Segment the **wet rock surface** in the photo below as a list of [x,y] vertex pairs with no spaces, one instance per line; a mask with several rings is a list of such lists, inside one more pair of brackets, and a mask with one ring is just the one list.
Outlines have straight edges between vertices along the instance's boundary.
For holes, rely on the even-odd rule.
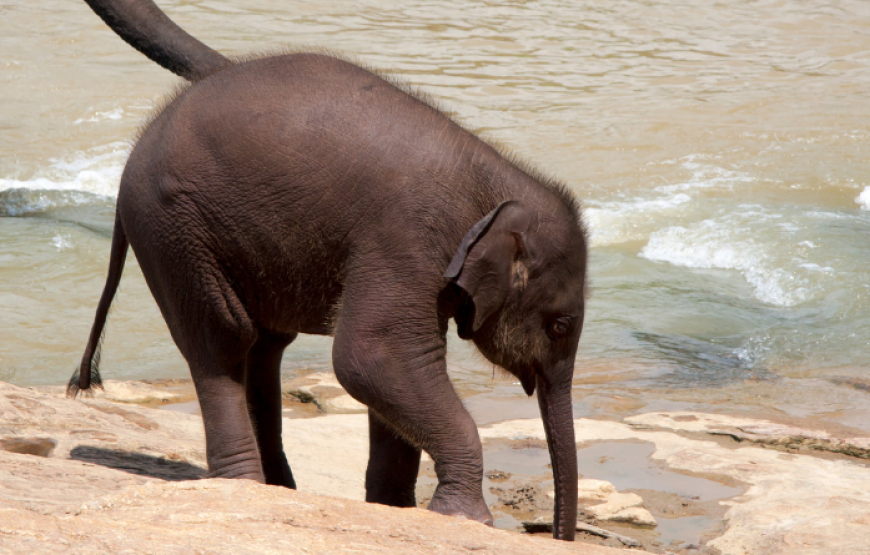
[[529,512],[540,511],[552,511],[554,505],[551,499],[539,488],[529,484],[525,484],[517,487],[510,487],[506,488],[498,487],[491,487],[490,492],[497,496],[497,502],[503,506],[516,510]]
[[[774,555],[850,553],[870,554],[870,470],[861,459],[832,460],[806,454],[788,454],[754,445],[727,447],[716,442],[687,437],[668,431],[654,430],[643,415],[628,419],[633,425],[616,422],[575,419],[575,432],[578,443],[623,442],[643,441],[653,446],[651,458],[682,474],[718,481],[731,487],[743,484],[742,493],[712,501],[726,510],[716,524],[690,539],[672,533],[664,534],[666,510],[674,508],[674,497],[657,509],[653,498],[644,498],[645,504],[660,524],[652,531],[604,524],[600,525],[639,539],[647,550],[662,553],[719,553],[739,555]],[[539,421],[526,420],[500,423],[480,430],[485,440],[507,439],[524,440],[544,438],[544,431]],[[671,529],[678,533],[699,517],[670,515],[684,524]],[[685,497],[686,508],[702,509],[703,499],[695,500]],[[681,422],[695,422],[684,418]]]
[[[192,384],[189,380],[124,381],[107,379],[103,381],[103,389],[94,389],[91,393],[91,398],[143,405],[155,405],[167,403],[177,403],[195,397]],[[65,395],[66,386],[43,386],[36,389],[40,391],[57,395]]]

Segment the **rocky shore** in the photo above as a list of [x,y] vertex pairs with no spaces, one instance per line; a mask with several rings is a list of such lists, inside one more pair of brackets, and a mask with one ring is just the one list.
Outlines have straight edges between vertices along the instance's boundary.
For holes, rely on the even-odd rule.
[[[594,555],[634,552],[743,555],[870,554],[870,469],[866,468],[870,438],[840,438],[819,430],[806,430],[764,420],[699,413],[656,412],[628,417],[623,422],[583,419],[575,420],[582,478],[580,482],[581,514],[576,545],[546,539],[552,514],[552,481],[543,428],[538,420],[512,420],[480,428],[485,450],[485,494],[499,529],[414,509],[397,509],[362,503],[367,451],[365,408],[348,397],[330,375],[311,375],[284,384],[286,450],[300,489],[293,491],[242,481],[204,479],[204,438],[189,382],[107,382],[106,393],[91,399],[67,400],[61,387],[25,388],[0,383],[0,553],[470,553],[586,553]],[[423,460],[417,497],[424,506],[436,485],[431,460]]]

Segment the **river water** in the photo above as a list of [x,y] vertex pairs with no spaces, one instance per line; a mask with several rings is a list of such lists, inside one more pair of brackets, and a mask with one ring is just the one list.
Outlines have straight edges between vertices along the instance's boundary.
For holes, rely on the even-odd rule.
[[[697,0],[556,0],[499,2],[338,0],[326,3],[292,0],[165,0],[158,2],[183,28],[222,52],[233,55],[323,45],[404,79],[435,97],[452,117],[565,181],[583,202],[591,233],[591,298],[575,376],[576,415],[615,417],[645,410],[680,409],[752,413],[862,433],[870,431],[870,32],[870,4],[863,0],[738,0],[714,3]],[[65,0],[0,3],[0,379],[19,384],[65,383],[80,358],[106,274],[115,193],[137,127],[179,80],[126,46],[82,2]],[[105,378],[126,379],[186,377],[187,371],[131,256],[110,319],[103,360]],[[452,339],[450,361],[453,379],[480,422],[536,415],[537,407],[461,340]],[[330,339],[307,336],[288,349],[283,370],[288,375],[329,368]]]

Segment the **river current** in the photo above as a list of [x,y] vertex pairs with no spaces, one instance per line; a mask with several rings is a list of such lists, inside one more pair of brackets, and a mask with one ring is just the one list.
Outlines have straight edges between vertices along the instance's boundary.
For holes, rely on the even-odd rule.
[[[450,116],[565,182],[582,202],[591,234],[591,295],[575,376],[576,415],[609,417],[650,410],[679,409],[751,413],[856,432],[870,432],[870,3],[863,0],[607,1],[438,1],[160,0],[159,5],[187,31],[227,55],[324,46],[400,78],[432,96]],[[41,0],[37,2],[0,2],[0,321],[0,379],[23,385],[65,383],[81,355],[105,278],[118,180],[138,127],[179,80],[122,43],[81,1]],[[134,260],[130,256],[104,341],[103,372],[110,379],[153,379],[188,376]],[[454,382],[479,422],[536,415],[535,403],[454,335],[449,362]],[[330,368],[330,338],[304,337],[287,350],[282,371],[289,375]]]

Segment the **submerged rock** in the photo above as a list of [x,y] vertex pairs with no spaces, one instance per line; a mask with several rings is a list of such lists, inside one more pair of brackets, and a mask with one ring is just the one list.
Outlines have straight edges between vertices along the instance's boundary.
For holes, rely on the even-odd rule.
[[[632,547],[641,547],[642,543],[633,538],[623,535],[583,522],[578,522],[576,526],[577,531],[583,532],[606,539],[614,539],[625,546]],[[542,519],[533,521],[527,521],[522,523],[526,532],[531,533],[550,533],[553,529],[553,522]]]
[[286,399],[294,399],[302,403],[313,403],[323,412],[329,414],[354,414],[367,412],[367,407],[354,399],[346,392],[332,373],[314,373],[301,377],[282,382],[282,396]]
[[541,511],[552,512],[553,506],[552,499],[547,497],[540,489],[532,485],[524,484],[517,487],[496,487],[490,488],[491,493],[496,495],[500,504],[515,510],[524,511]]
[[[657,526],[657,522],[651,513],[643,507],[644,498],[634,493],[619,493],[611,483],[603,480],[591,479],[579,479],[578,484],[578,499],[586,514],[601,522],[620,522],[639,526],[652,527]],[[551,491],[547,494],[550,499],[555,499],[555,493]]]
[[585,511],[599,521],[608,522],[622,522],[635,525],[653,527],[658,524],[652,514],[643,507],[643,500],[641,496],[633,493],[614,493],[605,498],[604,503],[585,507]]

